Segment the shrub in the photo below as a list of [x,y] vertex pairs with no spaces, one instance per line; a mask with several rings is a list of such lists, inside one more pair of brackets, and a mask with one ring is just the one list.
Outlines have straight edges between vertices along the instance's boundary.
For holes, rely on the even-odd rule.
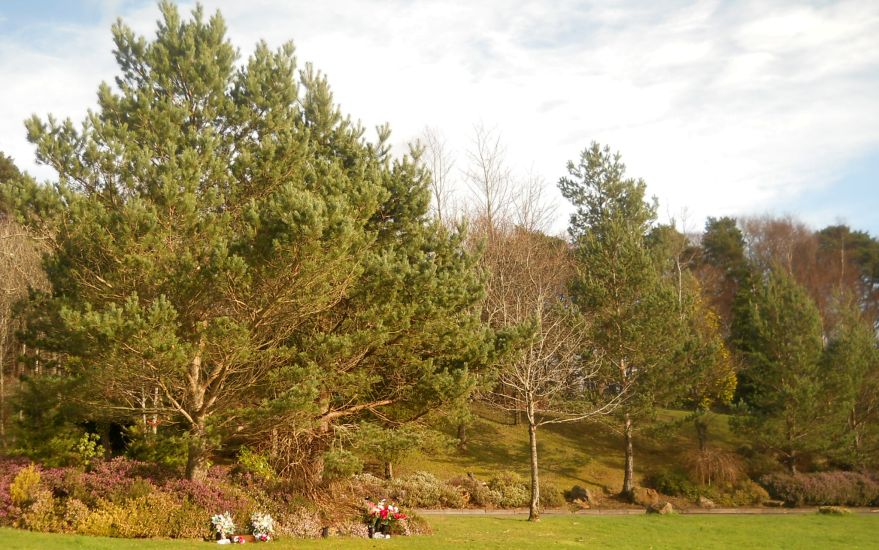
[[717,505],[725,507],[751,506],[760,505],[769,499],[769,494],[759,485],[748,479],[744,479],[735,484],[729,484],[706,486],[698,487],[699,495],[709,498]]
[[760,482],[772,496],[794,506],[809,505],[868,506],[879,504],[879,483],[865,475],[853,472],[834,471],[792,475],[788,474],[772,474],[761,477]]
[[93,509],[89,515],[81,522],[77,528],[77,533],[85,535],[110,537],[117,536],[114,525],[123,514],[120,506],[108,501],[102,501],[97,508]]
[[770,498],[768,492],[761,486],[749,479],[747,479],[735,485],[731,495],[731,502],[733,506],[761,505]]
[[736,454],[721,449],[707,448],[685,453],[682,461],[689,474],[691,480],[706,486],[718,483],[736,484],[743,476],[744,468],[742,461]]
[[206,512],[207,516],[202,518],[202,522],[206,522],[208,516],[224,511],[229,511],[237,525],[245,525],[256,505],[252,498],[242,491],[220,480],[214,479],[208,479],[204,481],[196,481],[183,479],[166,482],[161,489],[172,494],[181,501],[187,501]]
[[479,480],[471,475],[466,476],[450,479],[449,484],[458,487],[466,494],[466,498],[470,504],[480,507],[490,507],[497,506],[497,502],[494,498],[496,495],[491,491],[486,483]]
[[[324,496],[324,510],[291,491],[290,486],[282,483],[259,483],[249,474],[232,477],[226,468],[212,467],[205,482],[182,480],[170,477],[166,470],[127,459],[117,459],[110,461],[96,461],[90,473],[74,467],[46,469],[12,460],[0,461],[0,523],[44,531],[70,532],[113,537],[163,537],[196,539],[210,537],[209,517],[221,511],[230,511],[238,525],[245,525],[251,513],[257,510],[269,512],[275,519],[278,536],[319,537],[324,526],[332,532],[357,536],[365,534],[365,526],[360,519],[362,498],[366,495],[377,497],[404,495],[415,503],[401,502],[409,515],[413,506],[463,506],[467,503],[464,491],[423,472],[390,483],[367,475],[334,482]],[[419,518],[414,517],[400,526],[401,532],[419,533],[429,529]],[[362,492],[365,487],[375,490],[370,493]]]
[[284,536],[302,538],[316,538],[320,536],[324,523],[321,519],[317,511],[304,508],[300,508],[291,512],[280,515],[278,518],[276,530],[278,536]]
[[169,474],[162,473],[154,466],[122,458],[116,458],[109,461],[99,461],[93,463],[91,472],[82,472],[72,468],[47,470],[43,472],[44,482],[57,496],[78,498],[91,508],[95,508],[100,500],[107,500],[118,503],[147,494],[157,488],[156,483],[167,478]]
[[41,477],[40,471],[32,464],[27,467],[20,470],[15,477],[9,487],[9,493],[12,504],[23,508],[34,502],[36,498],[40,487]]
[[590,495],[587,489],[584,488],[579,485],[575,485],[569,490],[564,492],[564,496],[566,500],[571,502],[579,500],[581,501],[585,501],[589,500]]
[[565,504],[564,492],[555,485],[550,483],[540,483],[540,502],[543,507],[555,508],[564,506]]
[[[330,534],[335,536],[365,538],[368,536],[368,526],[362,521],[356,521],[351,520],[339,522],[331,527]],[[406,520],[397,521],[394,527],[395,529]],[[404,531],[402,534],[407,534]]]
[[29,530],[48,532],[59,532],[64,530],[63,515],[58,514],[56,508],[56,502],[50,491],[43,489],[38,490],[32,502],[23,515],[21,525]]
[[530,490],[528,485],[520,475],[514,472],[508,471],[503,471],[492,477],[488,482],[488,486],[493,494],[492,498],[498,506],[508,508],[528,506],[530,499]]
[[407,534],[416,535],[428,535],[432,533],[432,530],[429,523],[421,516],[414,513],[410,513],[408,518],[401,523],[405,523],[405,530]]
[[821,506],[818,510],[818,514],[831,515],[849,515],[852,513],[850,509],[844,507],[836,506]]
[[120,495],[123,500],[134,500],[146,497],[153,493],[155,486],[148,480],[139,477],[132,480],[131,482],[126,488],[125,492]]
[[75,498],[69,498],[66,502],[63,517],[66,527],[65,531],[74,532],[79,532],[81,528],[86,522],[91,512],[86,504]]
[[90,433],[84,433],[79,439],[73,449],[76,464],[84,468],[89,468],[93,461],[104,454],[104,450],[103,446],[99,444],[100,437],[96,434]]
[[207,510],[189,501],[184,501],[176,511],[169,526],[167,537],[175,538],[204,539],[211,536],[211,530],[210,523],[205,519],[217,511]]
[[381,479],[369,473],[363,473],[352,476],[348,482],[348,490],[353,494],[367,498],[380,499],[380,495],[387,493],[387,484],[386,480]]
[[237,455],[238,464],[243,471],[248,472],[261,479],[271,481],[277,479],[277,474],[270,464],[268,459],[265,455],[252,450],[246,446],[242,446]]
[[122,507],[121,513],[115,526],[118,536],[129,538],[144,538],[168,536],[169,527],[173,524],[176,515],[181,505],[172,496],[162,492],[155,492],[127,501]]
[[412,508],[436,508],[440,507],[453,508],[463,508],[467,502],[465,494],[457,487],[441,481],[430,473],[424,472],[417,472],[410,476],[389,482],[389,488],[392,494],[403,505]]
[[655,489],[661,493],[671,496],[677,496],[686,497],[692,499],[698,498],[700,493],[696,485],[691,481],[687,475],[682,472],[675,470],[661,470],[646,477],[644,481],[646,485]]

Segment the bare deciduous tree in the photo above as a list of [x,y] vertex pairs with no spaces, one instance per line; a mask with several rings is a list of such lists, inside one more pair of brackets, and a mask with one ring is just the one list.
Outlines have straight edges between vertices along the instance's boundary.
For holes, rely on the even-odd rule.
[[468,152],[469,165],[464,172],[465,180],[476,202],[470,215],[480,225],[485,225],[484,234],[490,241],[501,227],[509,221],[509,213],[512,202],[513,190],[511,171],[506,163],[505,150],[499,132],[493,129],[488,129],[481,125],[475,125],[472,147]]
[[573,268],[567,242],[518,227],[498,236],[491,249],[495,253],[483,259],[493,263],[486,266],[490,274],[485,308],[486,316],[494,327],[511,334],[509,354],[499,367],[498,384],[487,392],[487,396],[495,405],[516,415],[524,414],[529,430],[531,489],[529,520],[538,521],[540,503],[537,431],[543,425],[578,421],[611,412],[624,396],[624,392],[615,393],[609,400],[597,399],[596,369],[583,357],[589,347],[585,337],[587,333],[584,318],[575,313],[567,297],[566,285]]
[[516,225],[529,231],[547,231],[557,210],[557,206],[546,201],[545,191],[546,187],[545,180],[531,171],[516,189],[512,200]]
[[454,201],[454,191],[451,176],[455,163],[455,159],[447,146],[446,141],[440,130],[432,127],[426,127],[422,134],[424,142],[424,164],[431,174],[431,207],[436,218],[442,224],[447,224],[454,220],[456,213],[456,205]]

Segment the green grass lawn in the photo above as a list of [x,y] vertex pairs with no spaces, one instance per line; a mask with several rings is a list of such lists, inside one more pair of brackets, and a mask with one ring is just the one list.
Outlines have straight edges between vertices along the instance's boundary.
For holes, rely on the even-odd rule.
[[[389,540],[341,539],[315,540],[282,540],[267,546],[278,550],[307,549],[371,549],[378,548],[437,549],[500,549],[587,548],[692,549],[733,548],[737,549],[766,548],[804,549],[821,548],[867,549],[879,547],[879,516],[861,515],[834,517],[812,515],[772,516],[621,516],[613,517],[579,516],[551,516],[534,525],[519,517],[466,517],[446,516],[429,518],[435,532],[430,536],[396,538]],[[217,546],[199,541],[129,540],[35,533],[0,528],[0,545],[4,550],[15,549],[67,550],[78,549],[103,550],[148,550],[203,549]]]

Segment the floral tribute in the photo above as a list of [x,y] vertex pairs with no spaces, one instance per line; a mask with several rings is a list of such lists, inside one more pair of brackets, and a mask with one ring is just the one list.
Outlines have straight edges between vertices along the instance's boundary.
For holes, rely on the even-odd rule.
[[250,520],[254,537],[258,541],[266,542],[272,540],[274,533],[274,520],[268,513],[254,512],[251,516]]
[[222,514],[217,514],[211,517],[211,521],[214,532],[217,534],[219,541],[228,540],[228,535],[232,534],[235,530],[235,525],[230,513],[228,511]]
[[399,506],[392,502],[388,504],[384,498],[377,503],[375,503],[368,498],[366,500],[366,522],[368,526],[370,538],[381,539],[390,538],[390,531],[393,524],[397,521],[407,519],[406,515],[400,512]]

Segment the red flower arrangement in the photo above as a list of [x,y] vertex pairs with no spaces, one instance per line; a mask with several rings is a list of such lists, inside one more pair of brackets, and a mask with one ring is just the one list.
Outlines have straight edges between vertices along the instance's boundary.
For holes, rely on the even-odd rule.
[[371,538],[390,538],[390,528],[393,523],[397,521],[407,519],[406,514],[402,513],[397,505],[393,502],[389,504],[383,499],[377,503],[373,503],[368,497],[366,500],[366,521],[371,530],[369,534]]

